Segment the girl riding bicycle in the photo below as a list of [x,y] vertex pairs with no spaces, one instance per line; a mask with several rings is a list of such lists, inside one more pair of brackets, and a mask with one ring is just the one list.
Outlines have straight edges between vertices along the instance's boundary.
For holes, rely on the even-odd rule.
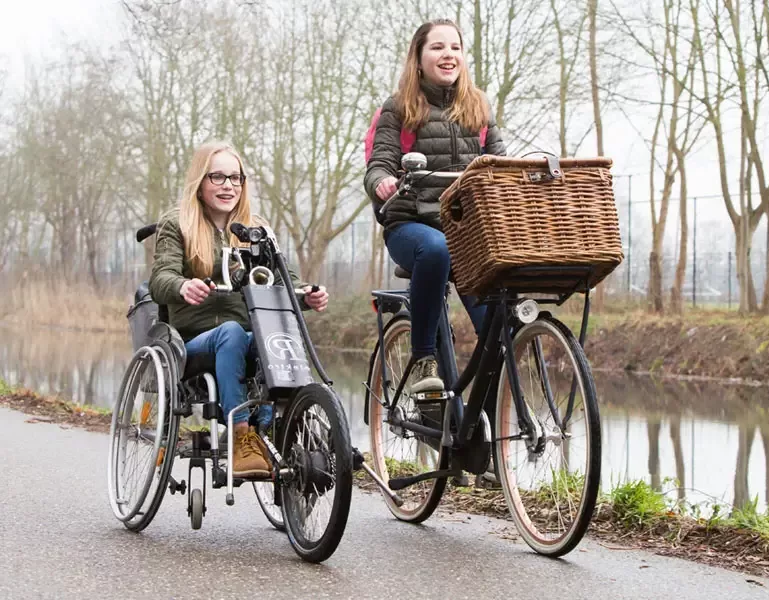
[[[377,125],[371,157],[368,162],[364,183],[367,193],[378,208],[396,192],[402,152],[401,130],[412,131],[415,135],[414,151],[423,153],[427,159],[427,170],[461,170],[481,153],[504,155],[506,148],[485,95],[472,83],[465,60],[462,34],[451,20],[439,19],[422,24],[413,35],[397,92],[384,103]],[[391,256],[399,266],[411,272],[411,337],[412,355],[416,360],[409,390],[413,393],[444,390],[444,383],[439,377],[435,357],[438,322],[450,271],[450,259],[439,216],[439,198],[447,184],[427,180],[414,197],[395,198],[383,218],[385,243]],[[485,307],[475,305],[475,298],[463,295],[462,299],[477,333],[482,325]],[[481,141],[481,131],[485,131],[485,146]]]
[[[217,296],[210,293],[216,286],[204,278],[221,279],[221,247],[240,245],[228,228],[235,222],[253,226],[267,225],[263,219],[252,215],[247,183],[241,158],[231,145],[223,142],[210,142],[197,147],[187,171],[183,193],[178,208],[165,215],[158,224],[155,254],[149,286],[153,301],[168,306],[170,324],[177,329],[184,340],[188,358],[198,354],[214,354],[216,358],[216,374],[220,402],[224,415],[245,400],[246,388],[244,381],[247,355],[252,346],[253,336],[245,304],[239,294]],[[264,476],[269,474],[268,454],[259,437],[248,423],[249,414],[243,412],[234,415],[233,475],[237,477]],[[328,295],[323,287],[312,293],[310,286],[305,286],[304,307],[322,312],[327,306]],[[257,417],[261,425],[271,420],[271,406],[262,406]],[[282,284],[277,273],[275,284]]]

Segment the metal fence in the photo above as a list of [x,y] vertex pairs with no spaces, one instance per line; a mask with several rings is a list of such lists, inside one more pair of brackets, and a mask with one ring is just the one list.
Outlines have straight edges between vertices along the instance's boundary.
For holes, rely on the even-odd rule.
[[[736,308],[739,296],[734,249],[734,232],[721,197],[716,194],[687,200],[688,241],[684,296],[692,304],[705,304]],[[645,297],[649,276],[649,253],[651,245],[650,204],[648,198],[635,199],[630,197],[627,179],[615,176],[617,206],[625,260],[607,280],[606,289],[609,296],[639,299]],[[370,285],[369,275],[373,243],[381,234],[381,228],[374,228],[372,219],[364,217],[357,220],[331,242],[318,278],[334,294],[363,293]],[[144,248],[135,242],[133,227],[120,224],[103,233],[103,247],[98,257],[98,272],[108,286],[122,286],[127,292],[148,275]],[[678,199],[672,199],[667,223],[662,260],[664,289],[667,293],[672,285],[678,257],[681,226]],[[758,298],[763,293],[766,271],[766,220],[763,219],[753,238],[754,246],[749,256]],[[278,239],[290,262],[298,267],[295,249],[286,231],[277,230]],[[381,269],[383,287],[403,285],[393,277],[395,264],[387,257]],[[24,259],[44,264],[52,254],[50,247],[40,244],[35,255]],[[80,272],[87,272],[87,266],[80,257],[75,267]],[[12,255],[6,265],[11,268],[22,258]]]

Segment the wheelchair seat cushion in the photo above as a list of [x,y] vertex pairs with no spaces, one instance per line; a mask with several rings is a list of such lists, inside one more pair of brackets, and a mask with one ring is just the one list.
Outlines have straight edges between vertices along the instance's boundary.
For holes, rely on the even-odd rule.
[[215,354],[205,353],[189,355],[188,354],[182,379],[188,379],[207,372],[215,375],[216,356]]
[[[210,373],[215,375],[216,363],[216,355],[209,353],[201,353],[199,354],[187,355],[187,358],[184,372],[182,376],[183,381],[205,373]],[[246,362],[246,377],[253,377],[256,372],[256,362],[250,355]]]

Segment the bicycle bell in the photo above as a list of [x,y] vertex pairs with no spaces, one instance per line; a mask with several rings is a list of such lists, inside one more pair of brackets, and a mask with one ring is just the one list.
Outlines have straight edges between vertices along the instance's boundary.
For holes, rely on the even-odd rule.
[[409,152],[402,157],[401,164],[402,168],[407,171],[422,170],[426,168],[427,162],[426,156],[424,154],[417,152]]

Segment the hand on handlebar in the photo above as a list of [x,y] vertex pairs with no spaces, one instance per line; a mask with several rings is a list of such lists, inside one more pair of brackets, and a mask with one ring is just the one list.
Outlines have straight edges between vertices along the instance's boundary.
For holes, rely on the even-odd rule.
[[212,282],[207,283],[200,279],[196,278],[187,280],[181,285],[180,294],[187,303],[194,306],[201,304],[216,287]]
[[303,287],[305,304],[313,310],[320,312],[326,309],[329,296],[324,286],[308,286]]
[[395,194],[398,189],[398,183],[399,181],[396,177],[390,176],[383,179],[377,186],[375,192],[377,196],[380,200],[385,201]]

